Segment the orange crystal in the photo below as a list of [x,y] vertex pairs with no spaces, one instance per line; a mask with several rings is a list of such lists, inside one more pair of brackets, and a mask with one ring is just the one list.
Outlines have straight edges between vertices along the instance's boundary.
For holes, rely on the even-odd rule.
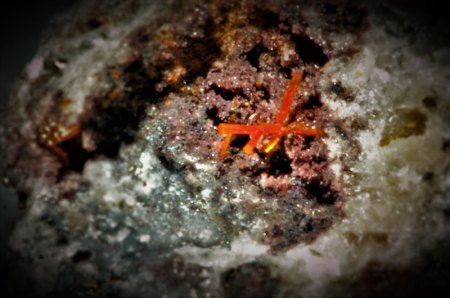
[[290,133],[299,134],[305,136],[317,136],[319,133],[319,129],[312,127],[305,127],[300,123],[295,123],[285,126],[285,123],[289,115],[291,107],[302,78],[302,73],[298,71],[292,71],[291,79],[283,96],[275,123],[264,123],[248,125],[242,124],[220,123],[217,128],[219,134],[223,135],[224,139],[219,154],[223,159],[226,155],[233,136],[236,135],[249,135],[250,139],[243,148],[244,153],[251,154],[262,137],[269,136],[269,140],[262,150],[263,152],[267,154],[273,151],[283,136],[287,135]]

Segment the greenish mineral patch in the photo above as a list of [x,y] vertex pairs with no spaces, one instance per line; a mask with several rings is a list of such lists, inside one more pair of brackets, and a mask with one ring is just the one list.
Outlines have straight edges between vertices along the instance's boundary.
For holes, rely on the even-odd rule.
[[410,109],[402,108],[400,109],[396,109],[395,113],[392,117],[390,122],[384,129],[379,145],[382,147],[389,145],[391,142],[396,140],[400,138],[407,138],[411,136],[424,134],[426,128],[427,116],[420,111],[416,109]]

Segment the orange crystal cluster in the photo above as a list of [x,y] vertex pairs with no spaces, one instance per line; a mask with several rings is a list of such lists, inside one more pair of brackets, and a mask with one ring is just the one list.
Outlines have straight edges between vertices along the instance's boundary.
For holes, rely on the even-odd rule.
[[291,79],[283,96],[275,123],[263,123],[251,125],[224,123],[220,123],[217,128],[219,134],[223,135],[224,137],[220,151],[220,155],[223,159],[226,155],[232,139],[233,135],[249,135],[250,139],[243,148],[244,153],[251,154],[258,143],[264,136],[268,136],[269,138],[267,143],[263,146],[262,151],[267,154],[271,152],[276,148],[282,137],[291,133],[298,134],[305,136],[315,136],[319,135],[319,129],[312,127],[306,127],[301,123],[294,123],[287,125],[284,125],[289,115],[291,107],[296,95],[297,90],[300,84],[302,77],[302,72],[298,71],[292,71]]

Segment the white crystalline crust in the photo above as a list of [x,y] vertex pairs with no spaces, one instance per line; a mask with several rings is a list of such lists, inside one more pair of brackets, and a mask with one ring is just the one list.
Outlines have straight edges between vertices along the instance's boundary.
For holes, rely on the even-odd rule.
[[[356,178],[347,178],[344,173],[343,179],[349,182],[349,195],[345,208],[346,218],[311,246],[339,262],[340,271],[337,275],[330,272],[329,281],[338,276],[350,276],[357,273],[370,261],[375,260],[393,267],[411,266],[416,258],[426,250],[437,245],[450,234],[450,226],[445,224],[444,209],[450,206],[448,181],[450,160],[447,153],[442,150],[443,141],[449,138],[449,79],[450,69],[443,67],[436,62],[431,62],[432,52],[429,57],[420,57],[407,46],[406,41],[393,38],[377,27],[373,27],[368,34],[363,50],[349,64],[334,60],[326,71],[332,78],[340,81],[351,89],[356,90],[355,99],[351,104],[328,102],[340,117],[360,116],[369,120],[368,128],[357,135],[361,146],[361,154],[351,168]],[[383,129],[392,124],[390,117],[396,108],[416,108],[427,115],[427,128],[424,134],[395,140],[384,147],[379,146]],[[439,109],[435,111],[427,111],[421,99],[428,96],[437,97]],[[424,175],[428,172],[433,172],[433,183],[425,182]],[[382,235],[383,241],[378,241],[369,235]],[[354,236],[353,240],[342,236],[350,234]]]

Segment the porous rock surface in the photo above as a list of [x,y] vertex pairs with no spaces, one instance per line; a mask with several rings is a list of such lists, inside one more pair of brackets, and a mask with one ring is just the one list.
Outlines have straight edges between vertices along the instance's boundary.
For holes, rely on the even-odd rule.
[[[450,232],[450,190],[449,71],[446,45],[419,31],[408,32],[413,26],[390,6],[335,1],[167,1],[163,2],[118,1],[83,2],[66,15],[61,15],[46,34],[42,46],[17,83],[0,128],[1,155],[0,170],[6,184],[15,188],[20,198],[20,214],[12,234],[2,276],[8,293],[50,297],[275,297],[378,296],[387,292],[402,296],[444,289],[450,263],[447,251]],[[271,155],[262,153],[265,138],[250,155],[241,151],[249,137],[236,135],[225,157],[218,156],[223,137],[216,132],[220,123],[256,124],[273,122],[293,69],[304,74],[287,122],[321,129],[319,136],[309,137],[293,134],[285,136]],[[25,288],[18,286],[25,281],[31,286]],[[432,40],[435,47],[426,46]]]

